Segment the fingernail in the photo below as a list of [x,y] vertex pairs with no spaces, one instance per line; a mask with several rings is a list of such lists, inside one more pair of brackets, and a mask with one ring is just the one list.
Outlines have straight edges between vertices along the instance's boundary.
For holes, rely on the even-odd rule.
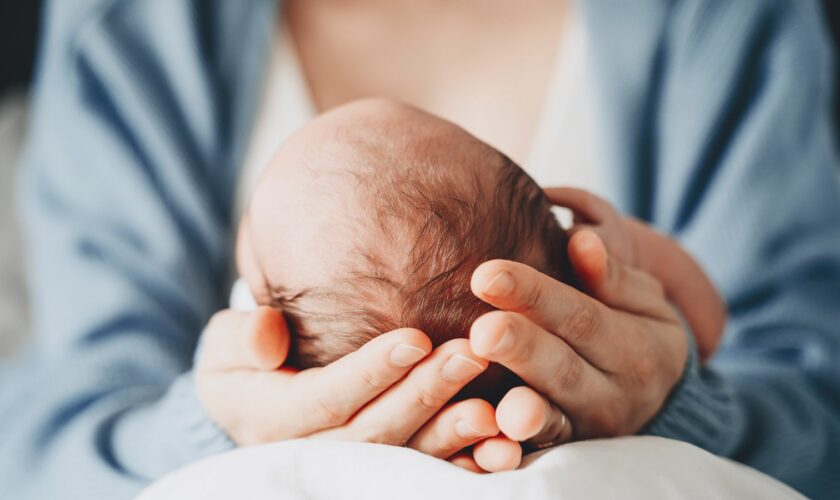
[[492,350],[492,354],[503,354],[513,349],[515,341],[515,336],[509,327],[505,329],[505,330],[502,336],[495,346]]
[[390,362],[399,367],[408,367],[415,364],[427,356],[429,353],[418,347],[408,344],[401,343],[393,348],[390,354]]
[[472,378],[484,370],[483,366],[477,362],[464,356],[459,354],[455,354],[447,361],[442,370],[442,376],[444,380],[451,382],[465,382]]
[[455,431],[458,436],[462,438],[469,439],[473,439],[482,436],[482,433],[476,429],[465,419],[459,419],[455,424]]
[[482,292],[486,295],[492,297],[500,297],[505,295],[512,291],[514,287],[514,280],[510,273],[506,271],[502,271],[492,278],[483,289]]

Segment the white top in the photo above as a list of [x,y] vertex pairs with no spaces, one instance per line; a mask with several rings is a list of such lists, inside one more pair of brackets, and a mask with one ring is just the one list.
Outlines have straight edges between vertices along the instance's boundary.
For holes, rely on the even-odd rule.
[[[547,89],[543,110],[526,160],[522,167],[542,186],[568,185],[578,187],[602,194],[602,179],[595,147],[594,100],[591,93],[591,76],[589,72],[584,25],[577,10],[572,9],[572,15],[564,32]],[[236,194],[234,220],[238,220],[244,210],[249,194],[261,171],[269,161],[280,144],[314,117],[316,113],[290,31],[278,23],[268,64],[267,73],[252,135]],[[570,213],[563,209],[557,209],[556,213],[565,227],[571,223]]]
[[275,32],[267,65],[266,75],[251,137],[237,188],[234,211],[234,221],[238,221],[243,212],[252,189],[262,169],[266,166],[281,143],[317,115],[289,29],[283,26],[281,30]]

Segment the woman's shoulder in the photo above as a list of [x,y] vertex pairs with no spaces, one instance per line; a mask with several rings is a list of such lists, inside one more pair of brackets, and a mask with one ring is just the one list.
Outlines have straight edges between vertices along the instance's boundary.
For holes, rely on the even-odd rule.
[[738,1],[712,0],[673,0],[667,3],[669,23],[665,39],[673,52],[683,54],[699,60],[755,59],[767,54],[776,59],[784,59],[788,62],[807,60],[827,64],[831,58],[831,46],[824,14],[820,3],[815,0],[742,0]]
[[276,5],[275,0],[242,0],[234,2],[223,0],[206,0],[198,2],[187,0],[63,0],[49,2],[46,9],[47,35],[53,37],[58,33],[64,43],[73,50],[85,51],[90,45],[100,44],[103,33],[109,43],[136,51],[145,50],[148,56],[163,58],[185,58],[191,52],[204,52],[204,57],[219,58],[241,58],[249,43],[253,43],[254,37],[270,27]]
[[[264,56],[272,31],[276,2],[272,0],[55,0],[47,4],[36,95],[53,97],[43,102],[80,98],[95,107],[106,107],[106,112],[133,121],[119,126],[131,128],[133,136],[148,130],[152,143],[160,144],[162,135],[179,150],[174,156],[198,155],[203,163],[212,164],[214,168],[230,162],[226,158],[240,154],[253,106],[251,94],[258,85]],[[52,106],[39,106],[48,114],[54,113]]]

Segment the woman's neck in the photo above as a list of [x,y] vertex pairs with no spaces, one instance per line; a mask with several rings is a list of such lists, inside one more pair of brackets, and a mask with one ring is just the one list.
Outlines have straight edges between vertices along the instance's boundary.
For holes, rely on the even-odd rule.
[[318,2],[291,0],[286,3],[285,11],[315,105],[320,112],[360,97],[383,96],[404,101],[455,122],[520,162],[527,155],[540,115],[568,12],[567,2],[547,0],[505,1],[400,1],[367,0],[358,2],[330,1]]

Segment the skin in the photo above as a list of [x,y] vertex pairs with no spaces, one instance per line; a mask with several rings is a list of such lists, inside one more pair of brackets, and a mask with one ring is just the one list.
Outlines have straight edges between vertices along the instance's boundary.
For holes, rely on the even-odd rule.
[[546,194],[553,203],[573,210],[576,215],[576,223],[572,234],[582,231],[591,231],[598,235],[605,243],[614,257],[629,266],[648,274],[661,284],[669,301],[679,309],[690,326],[696,342],[701,361],[707,360],[715,351],[722,335],[727,316],[725,303],[708,277],[697,262],[674,241],[640,221],[620,214],[606,201],[584,190],[566,187],[547,189]]
[[[278,312],[264,307],[253,313],[222,311],[205,330],[205,344],[197,371],[198,394],[211,416],[241,445],[316,435],[407,445],[474,471],[506,470],[519,464],[522,450],[493,441],[474,447],[473,453],[451,452],[465,443],[479,443],[502,432],[508,439],[538,444],[566,442],[573,439],[633,434],[653,416],[679,377],[687,351],[684,335],[662,292],[644,274],[611,258],[598,235],[583,229],[570,240],[569,251],[575,269],[605,302],[599,302],[522,264],[494,260],[479,266],[472,279],[475,294],[503,309],[478,318],[473,326],[468,347],[459,342],[453,349],[475,361],[496,360],[520,375],[531,386],[512,389],[495,409],[472,400],[448,406],[435,414],[432,404],[424,406],[429,419],[421,428],[402,424],[402,419],[424,408],[418,401],[443,400],[464,386],[459,383],[440,383],[435,369],[427,369],[412,378],[416,383],[400,383],[413,366],[395,366],[390,360],[394,348],[401,344],[430,351],[429,339],[416,330],[402,329],[385,334],[330,366],[299,373],[281,367],[288,345],[288,332]],[[404,405],[376,405],[378,396],[393,386],[405,394]],[[500,271],[509,274],[514,285],[501,292],[490,285]],[[354,415],[367,404],[372,426],[362,429]],[[458,420],[467,421],[477,432],[468,438],[458,434]],[[506,350],[495,350],[506,330],[515,336]],[[448,344],[435,351],[439,360],[453,353]],[[574,314],[589,307],[590,320],[583,322]],[[548,330],[544,324],[581,326]],[[439,367],[440,360],[424,366]],[[614,349],[597,348],[613,343]],[[547,353],[537,359],[532,353]],[[569,369],[577,363],[581,370]]]
[[[498,429],[481,404],[465,402],[440,411],[443,403],[486,366],[486,361],[475,358],[465,341],[447,344],[432,352],[428,338],[417,330],[401,329],[378,337],[359,350],[327,367],[299,372],[281,367],[288,351],[289,336],[281,315],[274,309],[262,307],[251,314],[225,310],[214,316],[205,332],[205,346],[196,371],[198,395],[209,414],[239,445],[244,446],[303,437],[325,437],[411,446],[433,456],[444,458],[484,437],[497,435]],[[479,368],[473,373],[458,372],[461,379],[443,379],[446,363],[457,355],[472,360]],[[391,423],[394,407],[406,407],[410,403],[415,411],[410,422]],[[467,422],[468,433],[461,432],[462,426],[454,425],[460,421]],[[404,354],[406,350],[417,353],[416,362]],[[419,435],[409,443],[414,433]]]
[[[573,266],[591,293],[590,297],[513,262],[488,261],[475,271],[473,287],[475,294],[504,311],[477,320],[462,354],[476,361],[495,359],[524,376],[530,386],[512,390],[495,410],[479,404],[460,406],[458,417],[442,418],[459,406],[445,406],[420,429],[390,427],[381,435],[397,436],[435,456],[447,456],[451,449],[482,440],[458,436],[451,421],[467,420],[486,437],[495,436],[500,428],[508,438],[537,443],[560,442],[590,436],[630,434],[657,412],[681,374],[687,351],[685,337],[657,281],[609,255],[599,235],[585,229],[569,241],[569,252]],[[319,112],[358,97],[378,95],[404,101],[454,121],[522,164],[537,124],[566,13],[565,2],[533,0],[526,5],[497,0],[483,3],[480,16],[468,2],[385,2],[381,0],[305,2],[289,0],[288,19]],[[242,445],[309,435],[322,430],[345,427],[359,409],[374,406],[378,396],[413,373],[412,368],[391,363],[393,349],[402,344],[430,353],[428,338],[413,329],[390,332],[326,368],[297,373],[282,367],[289,336],[284,323],[272,310],[261,309],[254,313],[220,312],[208,325],[196,375],[199,396],[212,418]],[[518,463],[518,449],[476,445],[474,453],[457,453],[450,458],[455,464],[478,472]],[[513,278],[513,287],[501,295],[488,295],[485,286],[502,270]],[[427,371],[401,390],[418,397],[417,387],[437,388],[434,370]],[[508,321],[516,328],[509,350],[493,352]],[[391,424],[416,409],[411,405],[387,415]],[[528,353],[543,352],[545,356],[529,359]],[[575,372],[584,362],[593,369]]]
[[310,94],[318,111],[325,111],[354,100],[375,96],[404,102],[450,121],[503,152],[519,164],[524,164],[540,119],[569,9],[568,2],[563,0],[485,0],[481,2],[412,0],[407,1],[367,0],[348,2],[337,0],[317,1],[291,0],[285,3],[285,15],[303,67]]
[[593,296],[586,295],[523,264],[499,260],[486,262],[477,268],[471,281],[475,295],[500,309],[478,318],[472,326],[470,337],[472,351],[483,358],[500,363],[519,375],[529,386],[511,390],[496,408],[497,422],[502,432],[513,439],[538,444],[560,444],[572,440],[635,434],[661,409],[665,399],[680,377],[687,358],[687,339],[676,314],[666,299],[662,286],[648,275],[621,262],[610,255],[600,238],[593,231],[581,230],[569,240],[569,254],[573,267]]
[[[520,445],[500,435],[493,408],[484,400],[472,399],[449,404],[451,398],[488,367],[488,362],[472,354],[467,339],[455,339],[432,350],[430,340],[418,330],[404,329],[378,337],[356,352],[328,366],[298,372],[281,367],[288,350],[288,331],[276,310],[265,307],[253,314],[225,311],[208,329],[205,352],[216,353],[213,338],[230,339],[229,330],[235,325],[244,332],[245,348],[225,346],[226,357],[238,352],[252,364],[240,367],[236,385],[224,390],[231,363],[211,363],[199,370],[200,397],[216,422],[241,446],[298,437],[324,438],[404,445],[427,454],[463,463],[462,450],[491,436],[493,440],[476,448],[472,462],[489,471],[513,468],[520,462]],[[272,304],[272,283],[299,290],[317,284],[328,286],[343,272],[345,255],[353,255],[355,241],[363,235],[349,229],[347,214],[359,203],[343,169],[357,159],[360,133],[381,138],[393,122],[411,123],[410,135],[395,137],[389,147],[422,148],[424,154],[436,154],[427,144],[434,143],[442,154],[486,154],[484,146],[459,128],[407,106],[383,100],[367,100],[327,113],[299,132],[283,145],[260,178],[239,232],[236,254],[240,272],[259,304]],[[419,356],[408,365],[378,369],[373,357],[387,355],[392,364],[395,351]],[[331,377],[346,371],[367,389],[349,390]],[[265,400],[298,402],[286,408],[265,408]],[[228,403],[233,398],[251,402],[233,407]],[[267,399],[264,390],[275,392]],[[312,408],[300,415],[300,408]]]

